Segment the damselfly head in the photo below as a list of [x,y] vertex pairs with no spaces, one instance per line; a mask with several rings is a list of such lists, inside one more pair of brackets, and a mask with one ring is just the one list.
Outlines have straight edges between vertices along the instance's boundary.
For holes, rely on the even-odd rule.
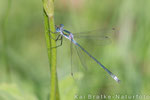
[[59,26],[63,28],[65,26],[63,24],[59,24],[61,25]]

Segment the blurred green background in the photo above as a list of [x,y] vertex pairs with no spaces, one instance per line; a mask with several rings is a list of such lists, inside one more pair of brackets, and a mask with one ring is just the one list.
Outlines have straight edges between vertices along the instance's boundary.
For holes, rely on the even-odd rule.
[[[145,100],[144,96],[150,96],[150,89],[149,85],[150,81],[150,36],[150,15],[149,11],[150,7],[150,0],[55,0],[55,25],[64,24],[66,29],[70,30],[72,32],[86,31],[99,28],[110,29],[114,27],[116,28],[116,32],[112,36],[110,45],[99,46],[90,43],[90,41],[83,42],[82,46],[98,59],[121,80],[120,84],[116,83],[102,68],[95,64],[89,66],[86,72],[82,69],[81,65],[76,55],[73,65],[75,70],[75,80],[70,73],[70,44],[68,40],[64,40],[63,46],[57,49],[57,70],[59,81],[60,100],[88,100],[88,95],[97,96],[120,96],[120,98],[112,98],[110,99],[124,100],[126,95],[131,96],[130,100]],[[45,37],[44,30],[44,19],[43,14],[42,1],[32,0],[0,0],[0,100],[47,100],[48,98],[50,87],[49,88],[50,80],[49,67]],[[89,100],[111,100],[103,97],[99,99],[94,97]],[[90,60],[87,56],[84,61],[88,61]],[[10,10],[8,10],[10,6]]]

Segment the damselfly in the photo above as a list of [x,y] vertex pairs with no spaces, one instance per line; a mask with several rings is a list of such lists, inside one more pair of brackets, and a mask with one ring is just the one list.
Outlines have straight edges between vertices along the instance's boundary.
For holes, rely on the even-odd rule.
[[70,32],[69,31],[64,29],[64,25],[62,24],[59,25],[61,26],[56,26],[56,32],[51,32],[54,33],[59,33],[59,34],[56,39],[56,41],[59,40],[61,40],[61,44],[55,47],[58,47],[62,45],[62,41],[63,37],[64,37],[69,40],[76,46],[78,47],[84,52],[92,59],[106,71],[116,82],[120,82],[120,81],[117,77],[116,75],[115,75],[110,71],[101,63],[94,57],[86,50],[77,42],[76,41],[74,38],[74,35]]

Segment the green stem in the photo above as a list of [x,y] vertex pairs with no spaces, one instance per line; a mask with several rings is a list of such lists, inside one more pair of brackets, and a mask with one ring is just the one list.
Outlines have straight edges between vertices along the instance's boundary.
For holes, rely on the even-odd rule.
[[[56,63],[56,48],[51,49],[53,48],[51,47],[56,47],[56,41],[54,39],[55,39],[55,35],[55,34],[49,32],[50,29],[53,32],[55,32],[54,16],[54,0],[43,0],[44,11],[45,19],[45,34],[47,46],[48,52],[49,61],[50,65],[50,74],[51,78],[50,83],[50,100],[59,100],[58,82],[57,78]],[[52,38],[53,38],[54,38],[53,40]],[[50,34],[52,35],[49,35]]]

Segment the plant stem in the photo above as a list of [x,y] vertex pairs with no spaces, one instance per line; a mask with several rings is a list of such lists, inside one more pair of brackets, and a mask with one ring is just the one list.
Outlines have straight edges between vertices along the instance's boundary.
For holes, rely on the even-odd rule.
[[[43,0],[44,11],[45,21],[45,34],[47,46],[48,52],[49,61],[50,65],[50,74],[51,78],[50,83],[50,100],[59,100],[58,82],[57,78],[56,63],[56,48],[52,48],[52,47],[56,47],[56,41],[54,39],[55,39],[55,35],[55,34],[49,32],[50,29],[53,32],[55,32],[54,16],[54,0]],[[53,38],[54,38],[53,40],[52,38]],[[52,35],[49,35],[50,34]]]

